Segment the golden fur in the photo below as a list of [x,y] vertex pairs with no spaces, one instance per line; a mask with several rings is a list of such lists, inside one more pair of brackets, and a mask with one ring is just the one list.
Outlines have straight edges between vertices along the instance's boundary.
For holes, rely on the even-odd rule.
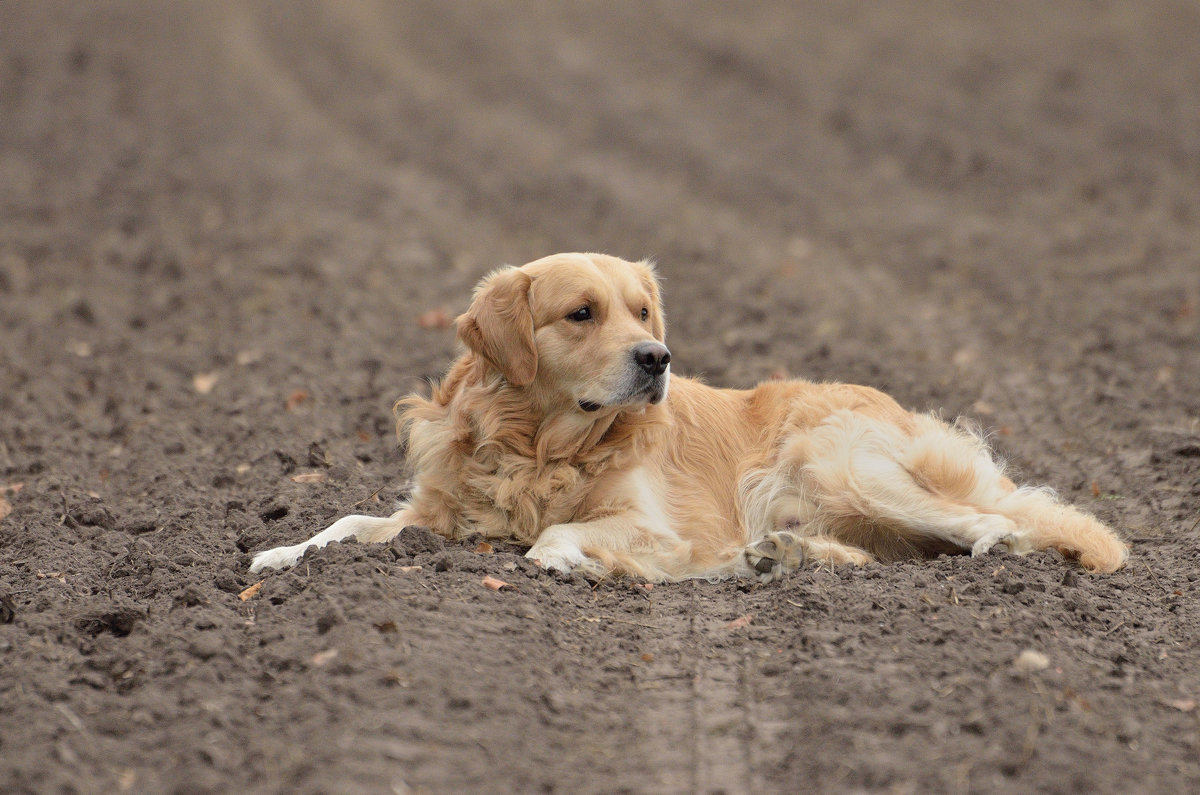
[[390,517],[347,516],[305,543],[257,554],[252,569],[293,565],[307,548],[352,536],[362,541],[385,541],[411,525],[422,525],[452,539],[473,533],[532,545],[528,554],[549,569],[631,574],[658,580],[736,576],[775,579],[807,560],[858,563],[956,551],[979,554],[999,543],[1016,553],[1055,548],[1090,571],[1111,572],[1123,565],[1128,551],[1113,532],[1087,514],[1062,503],[1047,489],[1014,486],[978,435],[930,416],[909,413],[884,394],[866,387],[801,381],[769,382],[750,390],[717,389],[670,373],[659,287],[651,266],[596,254],[562,254],[492,273],[481,282],[457,329],[465,349],[428,399],[414,395],[397,403],[399,429],[416,482],[410,498]]

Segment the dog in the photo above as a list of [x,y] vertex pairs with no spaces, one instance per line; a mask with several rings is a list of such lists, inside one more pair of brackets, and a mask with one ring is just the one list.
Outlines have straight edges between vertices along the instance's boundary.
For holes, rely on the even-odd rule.
[[542,568],[597,577],[625,574],[657,581],[738,577],[770,582],[810,562],[851,565],[952,553],[984,554],[999,544],[1015,555],[1053,548],[1091,572],[1113,572],[1123,565],[1129,551],[1115,533],[1095,518],[1062,502],[1049,489],[1015,485],[979,434],[931,415],[910,413],[888,396],[870,387],[796,380],[765,382],[750,390],[722,389],[672,374],[660,288],[653,265],[599,254],[561,254],[492,272],[479,283],[468,310],[455,321],[463,351],[428,398],[413,395],[397,403],[398,429],[414,479],[411,494],[390,517],[346,516],[305,542],[256,554],[251,571],[293,566],[308,549],[352,537],[361,542],[386,542],[409,526],[424,526],[452,540],[473,534],[521,542]]

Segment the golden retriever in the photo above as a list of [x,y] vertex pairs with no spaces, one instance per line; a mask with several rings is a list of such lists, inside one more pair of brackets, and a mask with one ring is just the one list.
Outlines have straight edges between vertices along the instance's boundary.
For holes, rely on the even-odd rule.
[[592,575],[628,574],[655,580],[740,577],[771,581],[809,561],[854,564],[949,552],[984,553],[999,543],[1015,554],[1054,548],[1092,572],[1112,572],[1124,564],[1128,550],[1115,533],[1089,515],[1059,501],[1047,488],[1015,487],[978,435],[928,415],[910,413],[880,391],[860,386],[792,381],[766,382],[751,390],[718,389],[671,373],[659,287],[652,265],[595,254],[562,254],[494,272],[482,280],[456,328],[465,349],[428,399],[414,395],[397,403],[399,430],[415,480],[410,496],[391,517],[347,516],[304,543],[260,552],[251,570],[292,566],[307,549],[350,537],[366,543],[390,540],[408,526],[421,525],[452,539],[474,534],[531,545],[527,555],[548,569]]

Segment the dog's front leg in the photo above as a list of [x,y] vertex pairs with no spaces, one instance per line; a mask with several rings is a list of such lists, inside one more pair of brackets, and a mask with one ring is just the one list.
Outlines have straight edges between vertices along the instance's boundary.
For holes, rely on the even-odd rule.
[[687,545],[671,532],[657,531],[637,513],[627,513],[584,522],[553,525],[544,530],[526,556],[546,569],[567,573],[575,571],[588,576],[600,576],[611,573],[629,574],[657,580],[667,579],[677,575],[688,559]]
[[341,518],[332,525],[306,541],[292,546],[279,547],[261,552],[254,556],[250,569],[253,574],[266,569],[284,569],[295,565],[309,548],[321,548],[332,542],[341,541],[352,537],[361,543],[381,542],[389,540],[399,534],[404,527],[420,523],[420,516],[409,507],[405,506],[388,517],[352,515]]

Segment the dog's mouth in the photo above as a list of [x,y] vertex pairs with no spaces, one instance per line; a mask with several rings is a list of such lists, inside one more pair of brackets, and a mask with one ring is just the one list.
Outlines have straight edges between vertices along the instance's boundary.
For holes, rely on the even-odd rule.
[[646,402],[651,405],[656,405],[664,400],[666,393],[665,383],[656,383],[652,388],[645,393]]
[[586,413],[593,413],[606,408],[633,408],[639,405],[654,405],[663,401],[667,391],[667,381],[665,377],[659,376],[628,394],[613,398],[604,403],[599,403],[584,398],[577,401],[579,408]]

